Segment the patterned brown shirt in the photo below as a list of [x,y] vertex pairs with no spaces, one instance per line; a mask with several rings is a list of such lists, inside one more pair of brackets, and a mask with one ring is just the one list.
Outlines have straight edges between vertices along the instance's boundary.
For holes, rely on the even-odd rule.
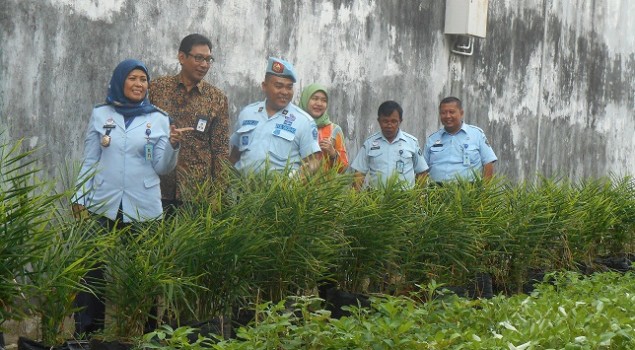
[[[195,131],[185,132],[180,143],[180,152],[176,170],[170,174],[161,177],[161,191],[163,199],[175,199],[182,200],[181,192],[193,191],[207,180],[218,180],[221,176],[222,163],[227,160],[229,151],[229,130],[228,99],[222,91],[203,80],[188,92],[179,75],[155,78],[149,86],[149,97],[152,103],[167,112],[172,119],[177,128],[194,127]],[[182,194],[187,197],[187,193]]]

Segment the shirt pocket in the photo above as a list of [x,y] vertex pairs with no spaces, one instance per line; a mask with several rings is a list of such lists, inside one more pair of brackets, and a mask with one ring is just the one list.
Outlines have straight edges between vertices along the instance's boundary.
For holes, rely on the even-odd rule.
[[446,147],[442,145],[436,145],[431,147],[430,148],[430,162],[433,163],[436,161],[438,161],[443,157]]
[[383,157],[382,157],[384,153],[382,149],[378,148],[379,149],[370,149],[368,152],[368,166],[370,170],[379,171],[384,171],[384,165],[385,161]]
[[160,179],[157,175],[156,177],[146,178],[144,180],[144,185],[146,189],[148,189],[159,185],[160,183]]
[[238,136],[239,147],[238,148],[240,152],[242,152],[250,149],[250,146],[253,141],[254,131],[257,125],[242,125],[236,132]]
[[469,145],[466,151],[470,160],[471,165],[478,165],[481,161],[479,148],[475,145]]
[[294,145],[295,134],[277,129],[273,131],[273,136],[271,146],[269,150],[269,154],[278,160],[282,160],[286,161],[290,156],[292,152]]
[[411,150],[405,149],[400,151],[399,156],[399,161],[403,162],[403,166],[397,166],[397,171],[398,169],[400,173],[409,173],[413,171],[414,163],[413,165],[413,160],[414,154],[416,154],[417,153]]

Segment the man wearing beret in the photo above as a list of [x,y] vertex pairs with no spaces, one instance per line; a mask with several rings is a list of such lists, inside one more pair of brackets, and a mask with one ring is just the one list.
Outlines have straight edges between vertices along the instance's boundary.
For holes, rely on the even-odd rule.
[[265,169],[295,172],[302,170],[315,171],[319,166],[319,160],[316,156],[321,150],[318,143],[318,134],[317,127],[313,119],[297,106],[291,103],[294,93],[295,73],[292,64],[280,58],[269,58],[265,78],[261,85],[262,89],[266,96],[265,100],[248,105],[240,113],[233,132],[230,138],[231,151],[229,160],[240,172],[258,172]]

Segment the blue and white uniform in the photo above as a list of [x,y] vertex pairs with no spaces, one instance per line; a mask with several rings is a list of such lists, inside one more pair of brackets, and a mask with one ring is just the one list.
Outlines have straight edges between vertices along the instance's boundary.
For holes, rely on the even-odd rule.
[[430,167],[430,177],[432,181],[439,182],[451,181],[460,178],[470,181],[474,180],[475,176],[482,176],[482,170],[484,165],[498,160],[492,148],[489,144],[483,130],[475,126],[463,123],[459,131],[454,134],[450,134],[443,128],[430,135],[427,140],[424,151],[425,160]]
[[365,140],[365,141],[351,165],[354,170],[363,174],[367,174],[370,178],[369,184],[373,187],[384,183],[394,174],[398,174],[400,180],[404,182],[406,188],[412,188],[415,183],[415,175],[422,173],[428,170],[428,166],[422,154],[417,138],[400,130],[391,144],[381,132],[377,132]]
[[[163,211],[161,202],[160,183],[159,175],[167,174],[175,168],[179,150],[174,150],[169,141],[170,129],[168,116],[158,111],[135,116],[126,129],[124,118],[110,105],[102,105],[94,108],[87,129],[85,141],[83,162],[78,182],[79,189],[75,197],[75,202],[84,206],[91,212],[115,220],[121,203],[124,222],[143,221],[160,218]],[[108,145],[103,147],[102,140],[106,135],[110,137]]]
[[288,166],[290,170],[299,169],[302,159],[321,151],[318,142],[318,134],[317,127],[313,119],[298,107],[291,103],[270,117],[266,112],[266,100],[246,106],[240,113],[230,140],[231,146],[239,150],[241,156],[235,166],[240,171],[253,171],[257,172],[263,170],[267,165],[269,169],[283,170]]

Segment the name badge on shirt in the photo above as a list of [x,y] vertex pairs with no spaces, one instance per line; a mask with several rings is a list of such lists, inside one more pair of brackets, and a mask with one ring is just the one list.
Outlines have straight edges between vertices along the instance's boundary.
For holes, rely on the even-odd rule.
[[148,161],[152,161],[153,159],[153,151],[154,145],[149,143],[148,142],[145,146],[145,160]]
[[400,160],[396,162],[396,169],[398,173],[402,174],[404,173],[405,163],[401,160]]
[[468,144],[464,144],[463,151],[463,165],[465,166],[469,166],[470,164],[470,160],[468,152],[467,153],[468,148]]
[[207,119],[199,118],[198,121],[196,128],[196,130],[200,132],[204,132],[206,130],[206,126],[208,122]]

